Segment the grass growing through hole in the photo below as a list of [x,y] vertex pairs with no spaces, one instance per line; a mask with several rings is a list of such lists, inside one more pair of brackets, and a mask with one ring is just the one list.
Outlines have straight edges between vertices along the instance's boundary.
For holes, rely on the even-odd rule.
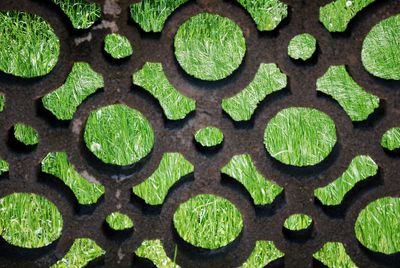
[[259,31],[271,31],[275,29],[283,19],[287,17],[288,13],[288,5],[278,0],[256,0],[258,1],[250,0],[235,0],[238,2],[249,12],[255,22]]
[[180,266],[176,264],[168,257],[160,240],[146,240],[142,242],[142,244],[136,249],[135,254],[139,257],[144,258],[149,260],[158,268],[180,268]]
[[297,35],[290,40],[288,48],[288,55],[292,58],[297,60],[300,59],[304,61],[308,60],[312,57],[316,50],[316,46],[317,42],[315,38],[315,37],[308,33],[305,33]]
[[101,8],[99,4],[95,3],[89,3],[84,0],[52,0],[55,4],[59,6],[61,9],[67,16],[70,20],[72,24],[75,29],[86,29],[92,26],[101,16]]
[[174,87],[168,80],[165,74],[161,63],[151,63],[147,62],[141,69],[133,75],[133,82],[134,84],[143,88],[156,98],[159,102],[163,110],[166,117],[170,120],[177,120],[184,119],[188,114],[196,109],[196,101],[183,95],[178,91]]
[[125,230],[130,229],[134,227],[134,223],[133,222],[128,215],[118,212],[113,212],[106,217],[106,221],[110,228],[117,231]]
[[175,153],[164,153],[162,157],[161,161],[157,169],[151,176],[141,183],[137,185],[132,188],[134,194],[138,196],[144,200],[147,204],[152,205],[162,205],[171,187],[184,176],[188,175],[194,171],[194,167],[182,154],[174,152]]
[[58,178],[63,181],[65,185],[69,187],[74,194],[77,199],[79,204],[86,205],[95,204],[102,195],[104,194],[105,190],[104,186],[97,182],[91,182],[87,179],[80,175],[75,169],[69,161],[66,152],[50,152],[42,161],[42,172],[50,174]]
[[197,143],[198,142],[201,146],[206,147],[211,147],[216,146],[222,143],[224,138],[224,136],[222,132],[219,128],[213,127],[207,127],[200,129],[195,133],[194,137]]
[[133,52],[132,47],[128,39],[124,36],[120,35],[116,33],[111,33],[113,34],[109,34],[105,37],[104,44],[104,50],[112,57],[116,59],[120,59],[125,58],[132,55]]
[[24,248],[40,248],[49,245],[60,237],[62,232],[63,224],[62,216],[56,206],[51,202],[42,196],[32,193],[13,193],[0,199],[0,234],[4,239],[6,241],[12,245]]
[[350,268],[357,268],[357,267],[346,252],[345,248],[343,244],[339,242],[326,242],[322,248],[313,254],[314,258],[322,263],[329,268],[343,268],[341,267]]
[[64,85],[43,97],[42,100],[44,107],[55,115],[58,120],[71,120],[76,112],[78,106],[89,96],[94,93],[99,89],[104,87],[104,81],[102,76],[91,69],[90,64],[82,62],[76,62],[74,65]]
[[292,107],[283,110],[273,117],[267,125],[264,135],[264,143],[268,152],[270,153],[272,157],[285,164],[302,167],[314,165],[319,163],[327,157],[331,152],[337,140],[335,124],[329,116],[322,112],[312,108]]
[[60,43],[58,38],[49,24],[39,16],[23,12],[15,11],[1,11],[0,16],[0,70],[6,73],[25,78],[39,77],[47,74],[52,70],[58,61],[60,49]]
[[5,94],[0,92],[0,112],[3,112],[5,108],[6,100]]
[[85,267],[92,261],[100,257],[106,253],[102,248],[98,246],[96,242],[91,239],[87,238],[77,238],[71,247],[66,255],[60,260],[50,267],[53,268],[81,268]]
[[304,230],[310,227],[312,223],[312,218],[309,216],[305,214],[292,214],[285,220],[283,225],[287,230],[294,231],[299,231]]
[[329,32],[344,32],[347,28],[350,22],[356,15],[359,12],[367,6],[376,0],[335,0],[320,8],[320,13],[319,17],[320,21],[325,27]]
[[192,17],[180,26],[176,34],[174,43],[175,51],[175,55],[181,67],[189,74],[199,79],[210,81],[216,81],[227,77],[233,73],[240,65],[246,52],[246,42],[241,29],[235,22],[228,18],[213,14],[207,13],[202,13]]
[[152,0],[142,0],[141,2],[135,3],[130,6],[130,13],[133,20],[140,25],[141,28],[146,32],[161,32],[168,17],[180,6],[190,0],[160,0],[156,1]]
[[341,204],[346,194],[352,189],[356,186],[356,184],[371,177],[376,175],[378,171],[378,167],[377,165],[370,156],[361,155],[354,158],[345,172],[338,178],[324,187],[321,187],[314,190],[314,196],[324,205],[330,206],[337,205]]
[[400,36],[400,14],[399,14],[383,20],[373,27],[364,40],[362,48],[362,61],[363,65],[367,71],[375,76],[386,79],[400,80],[400,48],[399,44]]
[[244,186],[251,196],[255,205],[264,205],[271,204],[275,199],[284,189],[272,181],[267,179],[261,174],[257,170],[252,160],[251,155],[247,154],[239,155],[233,156],[229,163],[222,168],[221,172],[233,178],[239,182]]
[[283,73],[281,71],[276,64],[268,64],[262,63],[257,72],[253,81],[243,90],[234,96],[222,100],[222,109],[231,116],[232,119],[236,121],[245,121],[250,120],[260,102],[261,102],[271,93],[281,90],[287,86],[287,76]]
[[7,161],[3,160],[0,159],[0,175],[1,175],[9,171],[9,165]]
[[397,150],[400,149],[400,128],[398,127],[394,128],[392,128],[385,132],[381,140],[381,145],[382,147],[391,151]]
[[240,212],[231,202],[224,198],[209,194],[202,194],[193,197],[179,206],[173,217],[173,221],[175,228],[182,239],[193,246],[211,250],[223,247],[234,241],[239,235],[243,228],[243,220]]
[[330,96],[336,100],[345,111],[351,119],[353,121],[362,121],[367,119],[369,115],[373,113],[375,109],[379,107],[380,99],[376,96],[367,92],[354,81],[347,71],[345,65],[341,65],[337,66],[331,66],[324,75],[317,80],[317,90]]
[[270,263],[284,256],[284,253],[279,250],[272,241],[271,241],[259,240],[261,241],[256,241],[256,245],[248,259],[247,258],[246,262],[241,265],[240,268],[261,268],[265,267]]
[[396,197],[383,197],[372,202],[365,207],[359,214],[355,224],[355,232],[357,240],[363,245],[370,250],[388,255],[393,254],[400,253],[400,198]]
[[14,136],[16,140],[24,144],[25,145],[35,145],[39,143],[39,135],[37,131],[32,127],[28,125],[20,123],[18,123],[13,126],[14,131]]

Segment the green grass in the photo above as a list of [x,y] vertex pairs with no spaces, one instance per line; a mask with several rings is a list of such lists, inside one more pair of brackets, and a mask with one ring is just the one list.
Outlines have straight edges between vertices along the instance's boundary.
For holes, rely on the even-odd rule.
[[180,6],[190,0],[160,0],[156,1],[152,0],[142,0],[141,2],[135,3],[130,6],[130,13],[133,20],[140,25],[141,28],[146,32],[161,32],[168,17]]
[[142,242],[142,244],[135,250],[135,254],[139,257],[144,258],[149,260],[158,268],[180,268],[180,266],[176,264],[168,257],[160,240],[146,240]]
[[278,185],[274,182],[265,178],[262,174],[259,173],[254,164],[252,160],[251,155],[247,154],[233,156],[229,163],[222,168],[221,172],[231,177],[239,182],[244,186],[251,196],[255,205],[265,205],[270,204],[274,201],[276,197],[282,193],[283,188]]
[[256,245],[248,259],[239,267],[242,268],[264,268],[270,263],[284,256],[284,253],[279,250],[272,241],[271,241],[259,240],[261,241],[256,241]]
[[346,194],[352,189],[356,186],[356,184],[371,177],[376,175],[378,171],[378,167],[371,157],[362,155],[354,158],[345,172],[338,178],[324,187],[321,187],[314,190],[314,196],[324,205],[330,206],[337,205],[341,204]]
[[5,173],[9,171],[9,165],[7,161],[3,160],[0,159],[0,176]]
[[197,143],[204,147],[213,147],[219,145],[223,142],[224,137],[223,133],[219,128],[213,127],[206,127],[200,129],[196,131],[194,137]]
[[87,147],[94,155],[105,163],[121,166],[128,166],[136,163],[148,155],[154,146],[154,133],[149,121],[138,111],[123,104],[117,104],[103,107],[91,112],[88,119],[85,127],[84,138]]
[[331,152],[337,140],[335,124],[329,116],[322,112],[312,108],[292,107],[283,110],[273,117],[267,125],[264,135],[264,143],[267,150],[272,157],[285,164],[299,167],[306,166],[311,166],[319,163],[327,157]]
[[312,218],[309,216],[305,214],[292,214],[285,220],[283,225],[287,230],[294,231],[299,231],[307,229],[311,226],[312,222]]
[[355,224],[355,234],[358,241],[363,245],[370,250],[388,255],[400,253],[400,198],[396,197],[383,197],[372,202],[365,208],[359,214]]
[[185,23],[180,26],[175,36],[174,46],[175,48],[175,55],[181,67],[189,74],[201,80],[213,81],[220,80],[229,76],[240,66],[246,52],[246,41],[240,28],[235,22],[228,18],[214,14],[206,13],[202,13],[188,19]]
[[61,9],[67,16],[75,29],[86,29],[91,27],[101,16],[101,8],[99,4],[95,3],[89,3],[84,0],[52,0],[55,4],[59,6]]
[[0,92],[0,112],[3,112],[5,108],[6,100],[5,94]]
[[43,76],[49,73],[54,68],[57,63],[60,50],[60,43],[58,38],[49,24],[39,16],[28,13],[16,11],[0,11],[0,71],[20,77],[29,78]]
[[116,33],[112,33],[107,35],[104,40],[104,50],[112,57],[116,59],[120,59],[125,58],[132,55],[133,51],[132,47],[129,41],[126,37]]
[[168,80],[165,74],[161,63],[151,63],[147,62],[141,69],[133,75],[133,83],[138,86],[142,87],[158,100],[168,120],[177,120],[184,119],[188,114],[196,109],[196,101],[183,95],[178,91],[174,87]]
[[317,42],[315,38],[315,37],[308,33],[305,33],[297,35],[290,40],[288,48],[288,55],[292,58],[297,60],[300,59],[304,61],[305,61],[311,58],[314,54],[316,50],[316,46]]
[[117,231],[125,230],[130,229],[134,227],[134,223],[133,222],[128,215],[118,212],[113,212],[106,217],[106,221],[110,228]]
[[345,65],[341,65],[337,66],[331,66],[324,75],[317,80],[317,90],[330,96],[338,102],[348,115],[352,121],[362,121],[367,119],[369,115],[373,113],[379,106],[380,100],[377,96],[367,92],[354,81],[347,71]]
[[398,127],[394,127],[396,128],[392,128],[385,132],[381,140],[381,146],[386,149],[392,151],[400,149],[400,128]]
[[182,154],[174,152],[175,153],[164,153],[162,157],[161,161],[157,169],[151,176],[141,183],[137,185],[132,188],[134,194],[138,196],[144,200],[147,204],[152,205],[162,205],[171,187],[183,177],[193,172],[194,168],[192,164],[187,160],[185,158]]
[[64,85],[43,97],[42,100],[44,107],[55,115],[58,120],[71,120],[73,117],[79,105],[89,96],[94,93],[99,89],[104,87],[104,81],[102,76],[91,69],[90,64],[82,62],[78,62],[73,65],[72,70],[68,76]]
[[234,241],[239,235],[243,228],[243,220],[240,211],[231,202],[224,198],[209,194],[203,194],[193,197],[179,206],[173,217],[173,222],[176,230],[181,238],[188,243],[194,246],[211,250],[223,247]]
[[59,260],[58,262],[51,266],[51,268],[81,268],[85,267],[92,261],[96,259],[105,254],[104,250],[96,244],[96,242],[91,239],[87,238],[77,238],[74,242],[70,249],[63,259]]
[[329,268],[357,268],[357,267],[346,252],[345,248],[343,244],[339,242],[326,242],[323,247],[313,254],[314,258],[322,263]]
[[320,14],[319,18],[321,22],[329,32],[344,32],[347,28],[350,22],[356,15],[359,12],[367,6],[376,0],[335,0],[320,8]]
[[268,64],[262,63],[257,72],[253,81],[244,89],[232,97],[222,100],[222,108],[234,121],[246,121],[250,120],[260,102],[261,102],[271,93],[281,90],[287,86],[287,76],[283,73],[281,71],[276,64]]
[[249,12],[256,24],[258,30],[263,31],[271,31],[275,29],[279,25],[281,21],[287,17],[288,13],[288,5],[278,0],[256,0],[258,1],[250,0],[235,0],[239,3]]
[[56,206],[44,197],[33,193],[13,193],[0,199],[0,234],[9,244],[23,248],[41,248],[49,245],[60,237],[62,232],[63,224],[62,216]]
[[35,145],[39,143],[39,135],[37,131],[32,127],[28,125],[20,123],[18,123],[13,126],[14,131],[14,136],[16,140],[24,144],[25,145]]
[[73,166],[69,161],[66,152],[50,152],[42,161],[42,166],[41,168],[42,172],[50,174],[58,178],[63,181],[65,185],[69,187],[74,194],[77,199],[79,204],[86,205],[95,204],[102,195],[104,194],[105,190],[104,186],[99,183],[95,182],[91,182],[79,174]]
[[362,48],[362,61],[363,65],[367,71],[375,76],[386,79],[400,80],[400,47],[399,43],[400,37],[400,14],[399,14],[383,20],[373,27],[364,40]]

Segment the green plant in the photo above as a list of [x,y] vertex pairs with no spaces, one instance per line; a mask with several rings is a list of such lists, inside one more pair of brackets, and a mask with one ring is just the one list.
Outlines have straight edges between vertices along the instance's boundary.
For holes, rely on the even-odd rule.
[[86,29],[92,26],[101,15],[101,9],[99,4],[95,3],[89,3],[84,0],[52,0],[55,4],[59,6],[61,9],[67,16],[70,20],[72,24],[75,29]]
[[6,100],[5,94],[0,92],[0,112],[3,112],[5,108]]
[[196,131],[194,137],[197,143],[204,147],[211,147],[216,146],[222,143],[224,138],[223,134],[221,130],[215,127],[206,127],[200,129]]
[[313,257],[322,263],[329,268],[357,268],[357,267],[348,255],[343,244],[339,242],[326,242],[322,248],[313,254]]
[[13,126],[14,131],[14,136],[16,140],[24,144],[25,145],[35,145],[39,143],[39,135],[37,131],[32,127],[28,125],[20,123],[18,123]]
[[9,166],[8,162],[4,161],[6,160],[1,160],[0,158],[0,175],[1,175],[9,171]]
[[283,225],[287,230],[294,231],[299,231],[304,230],[310,227],[312,223],[312,218],[309,216],[305,214],[292,214],[285,220]]
[[278,259],[283,257],[285,254],[278,249],[272,241],[259,240],[261,241],[256,241],[256,245],[248,259],[247,258],[246,262],[241,265],[240,268],[262,268],[266,266],[272,262]]
[[142,242],[142,244],[136,249],[135,254],[139,257],[144,258],[149,260],[158,268],[179,268],[181,267],[173,262],[166,254],[162,244],[160,240],[146,240]]
[[381,140],[381,145],[382,147],[391,151],[397,150],[400,149],[400,128],[396,127],[397,128],[392,128],[385,132]]
[[317,42],[315,38],[315,37],[308,33],[305,33],[297,35],[290,40],[288,48],[288,55],[292,58],[297,60],[300,59],[304,61],[309,59],[312,57],[316,50],[316,46]]
[[124,36],[120,35],[116,33],[112,33],[107,35],[104,40],[104,50],[112,57],[116,59],[120,59],[125,58],[132,55],[133,50],[131,45],[128,39]]
[[106,221],[110,228],[114,230],[119,231],[133,228],[134,226],[133,222],[128,215],[118,212],[113,212],[106,217]]

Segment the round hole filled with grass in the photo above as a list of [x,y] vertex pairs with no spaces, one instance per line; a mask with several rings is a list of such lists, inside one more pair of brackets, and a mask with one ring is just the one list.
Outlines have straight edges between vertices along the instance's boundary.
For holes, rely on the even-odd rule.
[[194,137],[196,142],[200,144],[201,146],[206,147],[214,147],[221,144],[223,141],[224,136],[222,131],[218,128],[214,127],[206,127],[201,129],[200,129],[195,133]]
[[138,111],[123,104],[117,104],[103,107],[91,112],[88,119],[85,127],[84,138],[87,147],[94,155],[105,163],[121,166],[128,166],[136,163],[148,155],[152,149],[154,144],[154,135],[153,130],[148,120]]
[[228,18],[213,14],[207,13],[201,13],[189,19],[179,28],[175,38],[175,55],[181,67],[189,74],[201,80],[214,81],[223,79],[232,74],[240,65],[244,57],[246,50],[246,42],[242,31],[238,25]]
[[243,227],[243,220],[240,212],[231,202],[224,198],[208,194],[204,194],[193,197],[179,206],[173,217],[173,223],[178,233],[183,240],[194,246],[206,249],[217,249],[226,246],[237,238],[241,232]]
[[278,112],[267,125],[264,134],[264,143],[267,150],[273,158],[285,164],[299,167],[316,165],[326,158],[331,152],[337,141],[336,130],[335,124],[329,116],[322,112],[313,108],[291,107]]
[[297,232],[298,231],[302,231],[307,229],[311,226],[312,222],[312,218],[310,216],[303,214],[292,214],[294,215],[290,215],[284,222],[283,227],[288,230],[291,231]]
[[4,240],[15,246],[25,248],[40,248],[49,245],[60,237],[63,226],[62,216],[56,206],[51,202],[45,198],[39,195],[31,193],[13,193],[0,199],[0,233]]

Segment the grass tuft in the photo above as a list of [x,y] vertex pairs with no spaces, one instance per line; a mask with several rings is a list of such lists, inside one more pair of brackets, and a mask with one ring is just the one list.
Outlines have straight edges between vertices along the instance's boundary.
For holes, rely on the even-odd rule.
[[206,127],[201,129],[200,129],[195,133],[194,137],[197,143],[198,142],[201,146],[206,147],[213,147],[219,145],[223,142],[224,137],[223,133],[219,128],[213,127]]
[[304,230],[310,227],[312,223],[312,218],[309,216],[305,214],[292,214],[285,220],[283,225],[287,230],[294,231],[299,231]]
[[116,59],[120,59],[125,58],[132,55],[133,52],[132,47],[128,39],[124,36],[120,35],[116,33],[111,33],[113,34],[109,34],[105,37],[104,44],[104,50],[112,57]]
[[317,91],[319,91],[329,95],[336,100],[349,116],[352,121],[362,121],[367,119],[369,115],[373,113],[375,109],[379,107],[380,99],[376,96],[367,92],[354,81],[347,71],[345,65],[341,65],[337,66],[331,66],[325,74],[317,80]]
[[9,165],[7,161],[3,160],[0,159],[0,176],[5,173],[9,171]]
[[381,140],[381,146],[386,149],[392,151],[394,151],[400,149],[400,128],[398,127],[394,128],[392,128],[385,132]]
[[170,120],[177,120],[184,119],[188,114],[196,109],[196,101],[183,95],[178,91],[174,87],[168,80],[165,74],[161,63],[151,63],[147,62],[141,69],[133,75],[133,83],[138,86],[142,87],[158,100],[163,110],[166,117]]
[[118,212],[113,212],[106,217],[106,221],[110,228],[117,231],[125,230],[130,229],[134,227],[134,223],[133,222],[128,215]]
[[104,186],[99,183],[89,181],[78,173],[69,161],[66,152],[50,152],[42,161],[42,172],[50,174],[58,178],[63,181],[65,185],[69,187],[74,194],[77,199],[79,204],[86,205],[95,204],[102,195],[104,194],[105,190]]
[[96,242],[91,239],[87,238],[77,238],[74,242],[70,249],[63,259],[59,260],[58,262],[51,266],[51,268],[81,268],[85,267],[92,261],[96,259],[105,254],[104,250],[96,244]]
[[32,78],[46,75],[54,68],[58,60],[60,49],[60,43],[58,38],[49,24],[39,16],[28,13],[16,11],[1,11],[0,16],[0,70],[6,73],[25,78]]
[[304,61],[308,60],[312,57],[316,50],[316,46],[317,42],[315,38],[315,37],[310,34],[306,33],[301,34],[297,35],[290,40],[288,48],[288,55],[292,58],[296,60],[300,59]]
[[256,241],[256,245],[248,259],[247,258],[246,262],[241,265],[240,268],[264,268],[270,263],[278,259],[283,257],[285,254],[278,249],[275,245],[274,242],[270,241],[260,240],[261,241]]
[[137,185],[132,188],[134,194],[138,196],[144,200],[147,204],[152,205],[162,205],[171,187],[178,181],[183,177],[193,172],[194,168],[192,164],[180,153],[164,153],[162,157],[161,161],[157,169],[151,176],[141,183]]
[[0,93],[0,112],[3,112],[5,108],[6,100],[5,94],[1,92]]
[[400,253],[400,198],[396,197],[383,197],[372,202],[365,207],[359,214],[354,227],[357,240],[363,245],[370,250],[388,255]]
[[246,121],[250,120],[256,109],[259,103],[263,101],[269,94],[281,90],[287,86],[287,76],[283,73],[281,71],[276,64],[266,64],[262,63],[257,72],[254,79],[247,87],[237,94],[235,96],[222,100],[222,109],[231,116],[232,119],[236,121]]
[[180,268],[180,266],[176,264],[168,257],[160,240],[146,240],[142,242],[142,244],[136,249],[135,254],[139,257],[144,258],[149,260],[158,268]]
[[362,155],[354,158],[345,172],[338,178],[334,181],[330,183],[326,186],[318,188],[314,190],[314,196],[324,205],[330,206],[337,205],[341,204],[346,194],[352,189],[356,186],[356,184],[371,177],[376,175],[378,171],[378,167],[371,157]]
[[55,4],[59,6],[61,9],[67,16],[70,20],[72,24],[75,29],[87,29],[91,27],[101,16],[101,8],[99,4],[95,3],[89,3],[84,0],[52,0]]
[[20,123],[18,123],[14,125],[14,136],[16,140],[24,144],[25,145],[30,146],[35,145],[39,143],[39,135],[37,131],[32,127],[28,125]]
[[62,232],[63,224],[62,216],[56,206],[44,197],[33,193],[13,193],[0,199],[0,234],[4,239],[6,241],[12,245],[23,248],[41,248],[49,245],[60,237]]
[[180,26],[176,34],[174,43],[175,49],[175,55],[181,67],[189,74],[201,80],[213,81],[220,80],[229,76],[240,66],[246,52],[246,42],[241,29],[235,22],[228,18],[213,14],[207,13],[202,13],[188,19],[185,23]]
[[339,242],[326,242],[322,248],[313,254],[314,258],[322,263],[329,268],[358,268],[351,259],[347,253],[343,244]]
[[58,120],[72,120],[78,106],[90,95],[94,93],[99,89],[104,87],[104,81],[102,76],[91,69],[89,63],[79,62],[74,64],[73,68],[64,85],[43,97],[42,100],[44,107],[55,115]]

